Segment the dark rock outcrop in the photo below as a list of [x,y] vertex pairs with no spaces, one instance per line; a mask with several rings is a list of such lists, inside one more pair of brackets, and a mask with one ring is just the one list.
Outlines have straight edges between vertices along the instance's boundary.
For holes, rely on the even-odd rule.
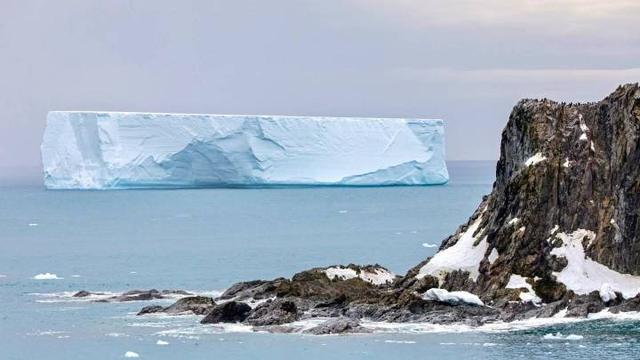
[[[497,321],[510,321],[534,317],[549,317],[566,310],[566,316],[581,317],[608,308],[612,312],[640,310],[640,297],[634,294],[634,284],[640,284],[640,87],[636,84],[622,86],[599,103],[569,104],[545,100],[522,100],[514,108],[502,134],[501,151],[492,192],[484,198],[469,220],[443,242],[437,254],[409,270],[404,277],[397,277],[378,265],[316,268],[295,274],[291,279],[282,278],[238,283],[229,288],[219,299],[226,302],[211,308],[202,323],[240,322],[276,332],[294,331],[283,325],[299,320],[326,316],[333,319],[306,331],[313,334],[327,334],[367,331],[358,321],[362,319],[399,322],[461,323],[475,326]],[[474,306],[472,302],[425,298],[422,294],[434,288],[450,291],[462,291],[478,295],[487,306]],[[263,302],[253,309],[245,302]]]
[[185,297],[178,300],[173,304],[167,307],[165,307],[158,305],[153,305],[147,306],[140,310],[137,315],[142,315],[154,313],[179,314],[191,313],[197,315],[204,315],[211,311],[215,305],[214,298],[202,296],[191,296],[189,297]]
[[242,322],[248,317],[251,310],[251,307],[245,303],[233,301],[231,301],[217,305],[201,320],[201,324],[226,323]]
[[[443,242],[440,252],[457,244],[462,234],[478,221],[473,237],[479,242],[483,239],[487,244],[484,258],[479,264],[476,281],[460,281],[460,277],[446,277],[440,286],[448,289],[471,291],[490,301],[498,297],[513,273],[532,280],[535,292],[546,303],[557,301],[565,296],[571,289],[554,275],[568,266],[568,259],[552,253],[553,249],[563,246],[567,236],[583,236],[584,254],[590,259],[620,273],[640,275],[640,156],[640,90],[637,83],[620,87],[608,97],[598,103],[578,104],[557,103],[549,100],[522,100],[514,108],[502,135],[501,152],[492,193],[484,199],[468,223]],[[420,264],[408,274],[417,274],[424,264]],[[494,249],[499,256],[490,262],[490,256]]]

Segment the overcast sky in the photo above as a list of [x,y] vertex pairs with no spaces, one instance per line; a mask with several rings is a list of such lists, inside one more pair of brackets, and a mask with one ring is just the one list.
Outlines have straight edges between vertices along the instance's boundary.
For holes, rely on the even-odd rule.
[[40,167],[39,149],[47,110],[106,110],[168,112],[409,117],[443,118],[446,122],[447,157],[451,160],[468,159],[497,159],[500,133],[516,100],[525,97],[543,97],[572,101],[599,100],[621,83],[640,80],[640,1],[603,1],[581,0],[562,1],[522,0],[446,1],[406,0],[297,0],[283,1],[91,0],[0,0],[0,169],[15,166]]

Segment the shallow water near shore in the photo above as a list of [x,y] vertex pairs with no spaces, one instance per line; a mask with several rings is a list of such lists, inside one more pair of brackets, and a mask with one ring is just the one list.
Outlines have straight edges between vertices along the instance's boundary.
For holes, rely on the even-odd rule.
[[[640,355],[640,321],[629,319],[604,319],[581,322],[562,322],[542,327],[471,329],[463,327],[396,326],[370,324],[378,331],[373,334],[341,336],[313,336],[254,333],[239,325],[201,326],[196,316],[134,316],[141,307],[154,303],[167,304],[172,301],[116,303],[94,303],[69,297],[77,290],[119,292],[134,289],[180,289],[215,295],[236,281],[287,276],[311,267],[351,263],[378,263],[400,274],[435,252],[440,242],[468,218],[483,196],[490,192],[494,174],[494,162],[450,162],[451,183],[444,186],[412,187],[229,189],[103,191],[48,191],[32,186],[0,187],[0,359],[122,359],[128,350],[148,359],[190,358],[277,359],[290,358],[323,359],[399,358],[478,359],[611,357],[636,360]],[[53,273],[60,279],[34,280],[35,274]]]

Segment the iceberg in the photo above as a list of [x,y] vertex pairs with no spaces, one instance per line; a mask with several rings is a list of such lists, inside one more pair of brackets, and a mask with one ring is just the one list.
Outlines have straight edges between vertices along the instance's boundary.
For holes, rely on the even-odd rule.
[[194,187],[318,185],[369,186],[390,185],[433,185],[446,183],[449,179],[444,156],[444,123],[438,119],[358,118],[290,116],[177,114],[107,112],[52,111],[47,114],[47,123],[41,147],[45,187],[50,189],[190,188]]

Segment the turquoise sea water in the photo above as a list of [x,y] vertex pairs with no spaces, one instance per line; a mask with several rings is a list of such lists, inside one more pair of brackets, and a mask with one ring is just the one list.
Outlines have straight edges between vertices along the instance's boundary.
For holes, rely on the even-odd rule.
[[[451,162],[451,182],[446,186],[362,188],[315,188],[94,191],[46,191],[38,186],[0,186],[0,359],[119,359],[128,351],[139,353],[141,359],[299,359],[397,359],[412,358],[433,359],[590,358],[604,356],[620,359],[640,359],[640,321],[601,320],[508,331],[469,331],[463,328],[399,328],[376,334],[322,337],[241,332],[237,329],[198,325],[198,317],[137,317],[131,315],[149,302],[111,304],[71,301],[67,295],[78,290],[117,292],[133,289],[182,289],[207,293],[219,292],[236,281],[287,276],[310,267],[350,263],[379,263],[401,274],[437,250],[422,243],[437,244],[466,220],[484,195],[490,191],[494,173],[494,162]],[[558,332],[578,335],[576,340],[544,339],[544,335]],[[59,280],[33,280],[34,274],[55,273]],[[158,339],[170,343],[165,346],[156,345]]]

